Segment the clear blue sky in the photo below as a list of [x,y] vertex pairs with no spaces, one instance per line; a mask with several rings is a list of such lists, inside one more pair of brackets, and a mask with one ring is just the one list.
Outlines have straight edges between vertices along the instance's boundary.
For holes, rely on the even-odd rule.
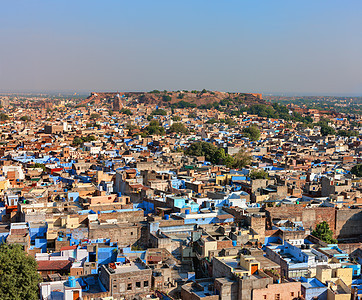
[[174,0],[82,1],[78,0],[10,1],[0,0],[0,91],[109,91],[202,89],[249,92],[316,94],[362,94],[362,1],[307,0],[299,1],[256,0],[180,1]]

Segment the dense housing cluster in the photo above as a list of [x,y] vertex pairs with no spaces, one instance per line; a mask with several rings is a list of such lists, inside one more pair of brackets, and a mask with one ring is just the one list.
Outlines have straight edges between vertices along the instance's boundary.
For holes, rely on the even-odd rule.
[[167,299],[210,300],[355,299],[362,294],[361,264],[362,260],[362,213],[361,118],[352,112],[348,114],[289,105],[270,104],[259,94],[236,94],[205,91],[193,91],[134,93],[92,93],[88,98],[76,97],[21,96],[7,95],[1,97],[0,134],[0,244],[20,244],[28,255],[35,258],[38,273],[43,277],[39,287],[40,299]]

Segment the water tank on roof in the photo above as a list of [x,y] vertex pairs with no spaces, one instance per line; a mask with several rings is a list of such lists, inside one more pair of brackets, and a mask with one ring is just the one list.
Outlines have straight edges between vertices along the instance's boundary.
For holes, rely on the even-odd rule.
[[68,189],[64,188],[64,192],[67,192],[67,190]]
[[74,276],[69,276],[68,281],[69,287],[74,287],[72,288],[76,287],[76,280]]
[[167,214],[163,216],[165,217],[164,218],[165,220],[169,220],[169,215]]
[[232,246],[235,247],[237,246],[237,241],[236,240],[232,240]]
[[119,192],[117,193],[117,197],[121,197],[123,195],[121,194],[123,193]]
[[190,214],[190,210],[188,209],[186,209],[185,212],[186,215]]

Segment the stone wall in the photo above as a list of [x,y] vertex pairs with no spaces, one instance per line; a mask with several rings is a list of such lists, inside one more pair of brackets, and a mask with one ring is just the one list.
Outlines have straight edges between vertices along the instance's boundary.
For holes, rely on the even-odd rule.
[[338,243],[338,247],[342,250],[346,252],[347,254],[351,254],[352,253],[356,250],[360,248],[362,248],[362,243],[348,243],[344,244],[340,243],[339,245]]
[[256,298],[252,298],[252,291],[256,289],[266,288],[269,285],[273,283],[273,279],[271,277],[267,277],[265,278],[260,278],[256,279],[252,278],[247,278],[239,279],[239,287],[238,300],[247,300],[258,299]]
[[106,226],[99,225],[101,226],[90,227],[89,232],[89,239],[102,239],[106,237],[112,241],[110,242],[117,242],[120,247],[124,247],[131,246],[137,242],[141,237],[141,226],[132,226],[104,225]]
[[102,213],[98,215],[98,220],[101,222],[106,222],[106,220],[111,219],[117,219],[118,222],[123,222],[136,223],[140,222],[144,220],[144,215],[143,210],[138,210],[134,211],[119,212],[109,213]]
[[340,209],[336,211],[335,231],[337,239],[354,238],[359,239],[362,234],[362,209]]
[[273,219],[287,219],[293,221],[302,221],[305,229],[307,230],[309,229],[314,230],[317,224],[321,223],[322,221],[326,221],[329,225],[330,229],[335,232],[335,208],[329,207],[324,207],[306,208],[300,205],[292,205],[294,206],[271,207],[266,208],[267,218],[270,218],[270,222]]

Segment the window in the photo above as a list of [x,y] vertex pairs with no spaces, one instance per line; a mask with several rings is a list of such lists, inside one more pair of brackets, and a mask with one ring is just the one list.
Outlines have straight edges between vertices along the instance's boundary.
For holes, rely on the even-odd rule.
[[133,232],[131,232],[131,235],[133,235]]
[[263,299],[267,299],[267,295],[263,295]]
[[127,290],[132,290],[132,283],[128,283],[127,288]]
[[291,292],[291,297],[294,297],[294,292]]
[[149,285],[148,281],[144,281],[144,287],[148,287]]
[[136,282],[136,288],[141,288],[141,282]]
[[280,300],[280,294],[276,294],[275,296],[275,300]]

